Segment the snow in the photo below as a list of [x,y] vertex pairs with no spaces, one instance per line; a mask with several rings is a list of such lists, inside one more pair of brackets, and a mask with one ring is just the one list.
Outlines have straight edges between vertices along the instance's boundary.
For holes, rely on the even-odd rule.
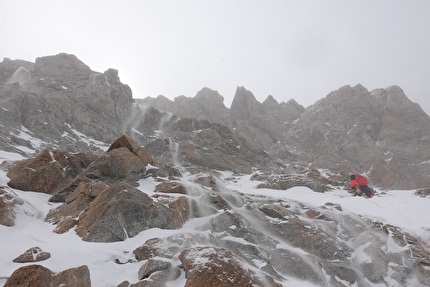
[[[53,232],[55,226],[44,221],[46,214],[60,204],[47,202],[50,196],[42,193],[26,192],[5,187],[7,191],[24,200],[25,204],[16,206],[15,211],[17,216],[15,227],[0,226],[0,233],[2,252],[0,259],[0,286],[4,285],[7,278],[17,269],[25,265],[11,262],[29,248],[39,246],[42,250],[51,253],[51,259],[36,263],[46,267],[55,272],[59,272],[69,268],[85,265],[89,267],[93,286],[115,286],[126,280],[132,283],[136,283],[139,269],[143,263],[118,264],[114,261],[126,262],[134,257],[132,251],[143,244],[146,240],[156,237],[164,237],[191,231],[196,232],[195,227],[201,225],[208,218],[197,218],[189,220],[181,230],[170,230],[152,229],[144,231],[134,237],[122,242],[106,243],[95,243],[82,241],[73,230],[63,234],[57,234]],[[382,195],[369,199],[358,197],[351,197],[345,190],[339,189],[324,193],[317,193],[305,187],[295,187],[284,191],[267,189],[255,189],[259,182],[251,181],[251,175],[236,176],[230,173],[221,173],[226,188],[248,195],[264,196],[305,203],[305,205],[319,207],[328,202],[340,205],[344,213],[352,213],[397,226],[417,237],[428,246],[430,245],[430,224],[428,220],[430,216],[430,198],[424,198],[414,195],[414,190],[397,190],[383,191]],[[151,178],[139,180],[139,189],[151,196],[155,186],[159,183]],[[21,155],[0,150],[0,160],[14,161],[24,159]],[[389,240],[387,247],[391,252],[400,252],[404,249],[397,245],[393,240]],[[290,279],[289,286],[297,286],[302,287],[315,286],[307,282]],[[183,274],[179,279],[168,283],[167,286],[184,286],[186,280]],[[5,171],[0,170],[0,186],[7,186],[8,179]],[[369,259],[363,252],[356,252],[353,259],[365,262]],[[227,236],[224,240],[231,240],[240,241],[240,239]],[[364,244],[360,249],[366,249]],[[178,263],[177,257],[173,263]],[[205,235],[205,231],[199,233]],[[208,259],[201,257],[203,261]]]
[[257,189],[255,188],[260,182],[250,180],[251,175],[242,176],[237,182],[229,182],[227,188],[235,189],[245,194],[262,195],[296,201],[304,203],[309,206],[319,207],[328,202],[341,205],[343,211],[363,216],[386,223],[398,226],[404,230],[419,238],[428,245],[430,245],[430,224],[428,220],[430,213],[430,198],[422,198],[414,195],[415,190],[401,190],[377,191],[381,196],[376,196],[371,199],[360,197],[350,197],[344,189],[338,189],[324,193],[317,193],[306,187],[294,187],[284,191],[265,189]]
[[[86,144],[90,146],[92,145],[97,147],[102,150],[105,150],[108,146],[106,143],[99,141],[89,137],[82,133],[72,128],[70,124],[65,124],[74,134],[80,138],[80,141],[85,142]],[[62,137],[67,137],[68,135],[68,133],[63,133]]]

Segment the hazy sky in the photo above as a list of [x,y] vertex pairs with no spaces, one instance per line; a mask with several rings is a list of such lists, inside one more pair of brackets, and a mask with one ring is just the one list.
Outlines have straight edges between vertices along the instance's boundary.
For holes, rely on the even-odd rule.
[[124,0],[120,1],[58,0],[0,0],[0,62],[4,57],[34,61],[37,57],[57,54],[63,52],[75,55],[95,71],[103,72],[109,68],[118,69],[121,81],[131,87],[135,98],[163,95],[171,99],[180,95],[192,97],[204,86],[216,90],[225,98],[225,105],[229,108],[237,86],[243,86],[249,90],[262,102],[269,94],[280,102],[294,99],[306,107],[343,86],[361,84],[369,90],[397,85],[401,87],[412,101],[418,103],[430,115],[430,0],[197,0]]

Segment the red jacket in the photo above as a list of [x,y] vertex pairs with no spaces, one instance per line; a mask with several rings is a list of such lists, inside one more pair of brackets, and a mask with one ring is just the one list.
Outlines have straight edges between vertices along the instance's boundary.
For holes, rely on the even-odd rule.
[[354,188],[358,188],[360,186],[367,186],[368,184],[368,182],[366,178],[359,174],[355,174],[355,180],[352,180],[350,184],[350,189]]

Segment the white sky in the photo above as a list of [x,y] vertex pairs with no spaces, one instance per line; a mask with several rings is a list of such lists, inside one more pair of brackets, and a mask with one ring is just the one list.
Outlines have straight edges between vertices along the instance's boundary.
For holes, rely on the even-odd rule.
[[62,52],[74,54],[95,71],[103,72],[109,68],[118,69],[121,81],[131,87],[135,98],[163,95],[171,99],[180,95],[192,97],[204,86],[216,90],[225,98],[225,105],[229,108],[237,86],[245,86],[261,102],[270,94],[280,102],[294,99],[306,107],[344,85],[362,84],[369,90],[397,85],[401,87],[412,101],[419,103],[426,112],[430,114],[430,1],[426,0],[185,0],[138,0],[108,1],[68,0],[0,0],[0,62],[4,57],[34,61],[37,57],[57,54]]

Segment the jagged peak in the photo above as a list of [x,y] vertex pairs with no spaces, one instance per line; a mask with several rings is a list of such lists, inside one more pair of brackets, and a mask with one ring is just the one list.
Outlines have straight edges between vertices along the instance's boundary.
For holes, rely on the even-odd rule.
[[299,106],[303,107],[304,110],[304,107],[298,103],[295,99],[291,99],[289,100],[284,104],[288,105],[292,105]]
[[234,113],[238,117],[236,118],[241,118],[245,119],[258,114],[265,113],[263,106],[255,97],[252,92],[246,89],[242,86],[243,87],[237,87],[236,92],[231,105],[230,111]]
[[277,100],[271,95],[269,95],[263,102],[262,104],[264,105],[267,104],[279,104]]
[[243,86],[238,86],[236,90],[235,95],[232,102],[232,109],[235,104],[235,103],[244,102],[257,102],[259,103],[252,92],[248,90]]

